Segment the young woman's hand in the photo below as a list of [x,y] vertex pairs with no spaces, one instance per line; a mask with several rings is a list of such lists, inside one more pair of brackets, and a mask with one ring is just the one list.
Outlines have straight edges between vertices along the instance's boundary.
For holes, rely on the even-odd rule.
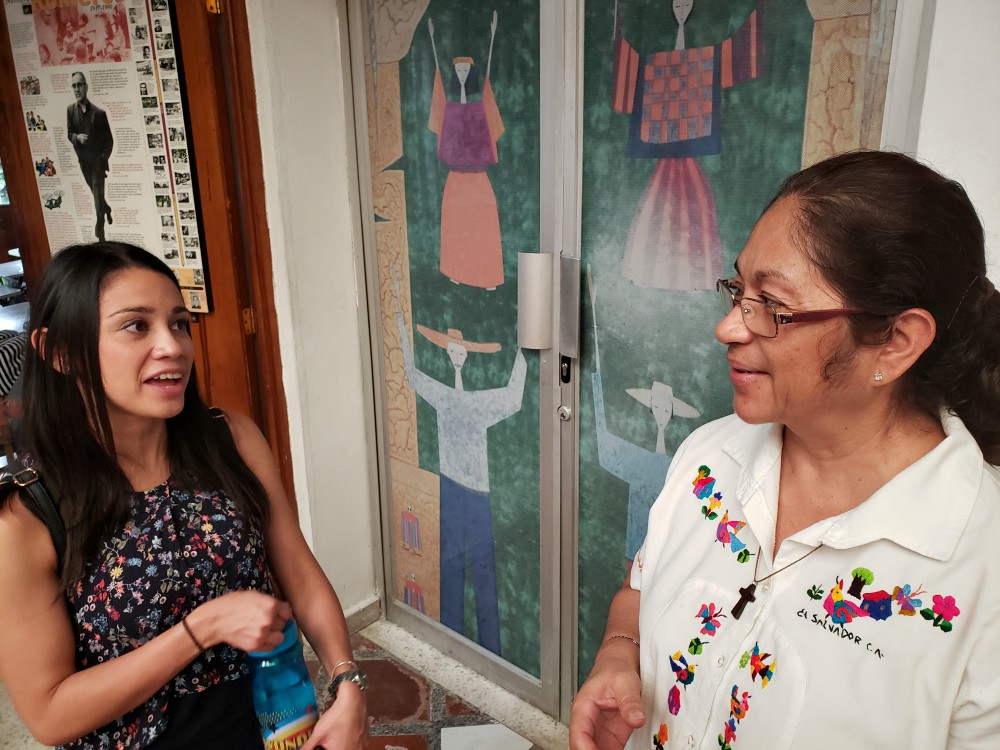
[[289,604],[274,597],[257,591],[248,590],[229,593],[200,605],[187,618],[187,623],[198,642],[206,649],[222,642],[245,651],[269,651],[281,644],[283,637],[283,626],[293,613]]
[[365,750],[368,731],[368,719],[365,695],[355,683],[344,682],[339,686],[336,699],[320,718],[309,740],[301,750]]

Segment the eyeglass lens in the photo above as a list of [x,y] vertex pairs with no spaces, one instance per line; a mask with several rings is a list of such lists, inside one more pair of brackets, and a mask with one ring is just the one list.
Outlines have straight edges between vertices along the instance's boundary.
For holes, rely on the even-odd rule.
[[777,324],[773,310],[765,306],[761,301],[749,298],[744,298],[738,302],[728,286],[720,283],[718,286],[719,296],[722,303],[724,314],[728,315],[734,307],[740,307],[744,323],[751,332],[764,337],[772,338],[777,335]]

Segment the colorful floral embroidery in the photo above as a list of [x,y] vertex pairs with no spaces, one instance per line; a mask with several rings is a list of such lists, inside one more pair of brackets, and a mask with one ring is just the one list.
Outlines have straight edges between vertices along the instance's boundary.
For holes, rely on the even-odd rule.
[[920,612],[923,618],[927,620],[931,620],[933,625],[940,628],[943,632],[948,632],[953,628],[951,620],[960,614],[960,609],[956,606],[954,597],[949,596],[933,595],[933,607],[922,609]]
[[[863,593],[864,588],[875,582],[875,574],[867,568],[857,567],[851,571],[852,580],[850,588],[844,593],[844,579],[838,578],[824,602],[824,609],[834,624],[839,625],[850,624],[854,618],[866,618],[878,622],[887,620],[895,614],[911,617],[918,611],[924,619],[930,621],[944,632],[950,632],[954,626],[952,622],[960,613],[953,596],[933,595],[933,606],[920,609],[924,601],[918,597],[927,592],[920,583],[915,588],[909,584],[894,585],[890,593],[887,588]],[[817,600],[824,591],[815,585],[805,592],[812,599]],[[847,596],[861,601],[859,605],[849,600]]]
[[[718,735],[717,740],[721,750],[731,750],[737,738],[737,726],[749,713],[751,694],[747,691],[740,691],[738,684],[733,684],[730,696],[730,708],[729,717],[724,724],[722,733]],[[766,688],[774,674],[776,659],[767,665],[764,660],[770,658],[770,653],[761,654],[759,643],[755,643],[753,649],[743,654],[739,662],[741,670],[749,665],[751,673],[751,678],[755,683],[757,677],[761,676],[761,689]]]
[[722,496],[720,491],[711,496],[708,505],[702,506],[701,511],[702,515],[708,520],[715,520],[718,516],[717,510],[721,507],[721,502]]
[[[692,482],[693,488],[692,493],[700,500],[707,500],[706,504],[701,506],[701,515],[708,521],[714,521],[719,518],[719,512],[722,507],[723,495],[722,491],[715,491],[716,479],[710,475],[712,470],[706,465],[700,465],[697,474]],[[730,520],[726,509],[716,527],[716,540],[735,554],[739,563],[745,563],[751,558],[751,553],[746,548],[746,544],[736,535],[747,525],[745,521]]]

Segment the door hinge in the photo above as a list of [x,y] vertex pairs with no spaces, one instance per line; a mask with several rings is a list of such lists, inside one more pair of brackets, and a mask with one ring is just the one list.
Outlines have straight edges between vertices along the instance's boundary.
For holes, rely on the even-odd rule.
[[244,330],[245,335],[256,335],[256,326],[254,308],[249,306],[242,309],[242,315]]
[[209,13],[216,14],[222,14],[223,10],[222,4],[222,0],[206,0],[206,8]]

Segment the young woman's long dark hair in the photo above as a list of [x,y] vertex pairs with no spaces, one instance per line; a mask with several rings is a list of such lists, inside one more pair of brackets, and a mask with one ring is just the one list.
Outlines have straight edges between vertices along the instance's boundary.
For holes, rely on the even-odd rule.
[[[34,344],[25,354],[23,393],[24,416],[19,428],[19,448],[29,454],[58,507],[67,528],[68,542],[62,574],[63,586],[69,586],[83,575],[85,562],[97,555],[102,538],[125,522],[132,489],[118,463],[103,386],[99,358],[99,300],[103,288],[113,274],[132,268],[147,269],[161,274],[177,286],[176,277],[162,261],[139,247],[117,241],[70,246],[56,254],[44,270],[31,306],[29,329]],[[167,420],[167,448],[172,481],[188,489],[221,489],[250,517],[262,523],[267,519],[268,500],[264,489],[239,454],[224,419],[216,418],[200,397],[193,365],[181,413]]]

